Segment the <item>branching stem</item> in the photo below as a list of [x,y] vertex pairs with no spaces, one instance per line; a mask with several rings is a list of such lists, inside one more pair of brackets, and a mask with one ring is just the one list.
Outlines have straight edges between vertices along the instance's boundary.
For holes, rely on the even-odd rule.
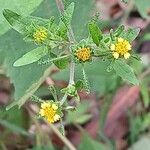
[[[74,74],[75,70],[74,72],[75,68],[75,63],[72,61],[71,60],[70,67],[70,75],[68,87],[69,86],[73,84],[74,84]],[[74,34],[71,27],[69,27],[69,31],[68,35],[69,39],[69,43],[71,44],[76,42],[74,35]],[[64,11],[64,6],[62,0],[56,0],[56,3],[60,13],[62,14]],[[63,105],[66,100],[68,95],[66,94],[65,94],[62,99],[60,103],[60,105]]]

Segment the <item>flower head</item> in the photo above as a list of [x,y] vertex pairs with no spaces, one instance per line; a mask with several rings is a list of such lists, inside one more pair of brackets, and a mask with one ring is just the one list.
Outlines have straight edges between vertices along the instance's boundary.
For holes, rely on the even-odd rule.
[[35,42],[40,43],[44,42],[47,37],[48,34],[46,29],[44,28],[40,28],[38,29],[34,32],[33,37],[35,41]]
[[75,57],[79,62],[83,62],[90,61],[92,56],[92,51],[90,47],[79,47],[74,51],[74,55]]
[[44,102],[41,104],[40,113],[39,111],[40,116],[44,117],[49,123],[53,123],[60,120],[61,116],[60,118],[60,109],[57,103],[56,102],[46,101],[48,102]]
[[110,48],[113,52],[113,55],[115,59],[117,59],[121,56],[122,56],[126,59],[128,59],[129,58],[131,54],[129,52],[131,49],[131,44],[126,40],[122,38],[118,38],[116,42],[117,43],[111,44]]

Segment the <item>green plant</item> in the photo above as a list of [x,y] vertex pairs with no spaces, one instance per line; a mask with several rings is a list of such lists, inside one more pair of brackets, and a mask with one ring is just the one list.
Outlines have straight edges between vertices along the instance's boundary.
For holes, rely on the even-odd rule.
[[[46,102],[39,98],[35,96],[31,99],[38,102],[41,104],[41,108],[39,116],[44,118],[51,123],[59,120],[62,121],[63,113],[65,111],[70,111],[67,101],[68,96],[74,97],[77,102],[80,100],[78,93],[79,90],[85,90],[88,94],[90,91],[90,86],[86,72],[85,65],[89,63],[92,65],[92,63],[97,62],[101,63],[101,60],[105,61],[106,65],[103,72],[109,72],[110,76],[119,76],[123,79],[126,80],[135,85],[139,84],[139,81],[136,77],[133,68],[128,64],[129,60],[135,59],[140,60],[132,49],[131,45],[133,40],[137,37],[140,31],[139,28],[127,28],[123,25],[121,25],[115,30],[111,29],[107,34],[102,32],[98,25],[98,16],[97,14],[87,23],[89,34],[85,39],[76,40],[76,33],[73,32],[71,24],[75,6],[74,2],[70,3],[66,1],[64,6],[62,0],[59,4],[57,0],[56,3],[60,12],[59,22],[55,22],[55,17],[53,16],[49,19],[40,18],[31,16],[27,16],[21,15],[8,9],[3,10],[3,14],[4,16],[11,26],[23,36],[24,41],[34,43],[36,48],[32,49],[28,52],[16,60],[13,64],[14,68],[18,67],[22,68],[33,63],[38,62],[35,64],[40,66],[45,71],[44,75],[36,85],[33,84],[31,90],[26,91],[25,96],[21,99],[12,103],[11,107],[17,104],[17,105],[22,106],[28,98],[32,96],[44,79],[51,72],[49,67],[55,65],[61,70],[69,67],[70,72],[69,75],[69,83],[67,87],[61,90],[64,95],[58,98],[55,88],[50,88],[50,92],[53,94],[53,99]],[[79,80],[75,81],[75,66],[77,65],[81,67],[82,76]],[[48,118],[49,114],[52,118]]]

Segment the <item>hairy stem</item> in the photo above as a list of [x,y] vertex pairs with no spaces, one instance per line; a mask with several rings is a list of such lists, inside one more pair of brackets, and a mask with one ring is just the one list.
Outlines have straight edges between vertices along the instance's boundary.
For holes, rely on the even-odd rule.
[[64,12],[64,6],[62,0],[56,0],[56,2],[59,12],[62,13]]
[[68,95],[67,96],[67,92],[63,97],[60,102],[61,107],[62,106],[66,100]]
[[74,77],[75,65],[72,61],[70,64],[70,76],[69,85],[74,84]]
[[[70,67],[70,72],[69,85],[68,86],[72,85],[73,83],[74,85],[74,77],[75,63],[72,61],[71,60]],[[69,31],[68,35],[70,44],[77,42],[76,41],[74,35],[74,34],[71,27],[69,27],[68,31],[69,29]],[[62,14],[64,11],[64,6],[62,0],[56,0],[56,3],[60,13]],[[60,105],[63,105],[66,100],[68,95],[66,94],[65,94],[62,99],[60,103]]]

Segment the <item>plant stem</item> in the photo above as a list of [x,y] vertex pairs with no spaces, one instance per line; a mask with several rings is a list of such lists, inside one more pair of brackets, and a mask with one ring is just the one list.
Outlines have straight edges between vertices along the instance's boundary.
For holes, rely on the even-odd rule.
[[65,94],[61,100],[60,102],[60,106],[62,106],[66,100],[68,95],[66,92]]
[[70,150],[76,150],[76,149],[68,139],[60,133],[58,129],[52,124],[48,124],[49,126],[53,131],[63,142],[69,149]]
[[72,61],[70,64],[70,74],[69,85],[75,84],[74,83],[74,77],[75,65]]
[[[73,61],[73,59],[70,64],[70,75],[68,87],[69,86],[73,84],[74,84],[74,74],[75,70],[74,72],[75,68],[75,63]],[[69,43],[71,44],[76,42],[73,31],[72,30],[71,25],[68,30],[69,30],[68,35],[69,39]],[[64,6],[62,0],[56,0],[56,3],[60,13],[63,14],[64,10]],[[62,99],[60,103],[60,105],[63,105],[66,100],[68,95],[67,96],[66,92]]]
[[62,13],[64,12],[64,6],[62,0],[56,0],[56,2],[59,12]]

